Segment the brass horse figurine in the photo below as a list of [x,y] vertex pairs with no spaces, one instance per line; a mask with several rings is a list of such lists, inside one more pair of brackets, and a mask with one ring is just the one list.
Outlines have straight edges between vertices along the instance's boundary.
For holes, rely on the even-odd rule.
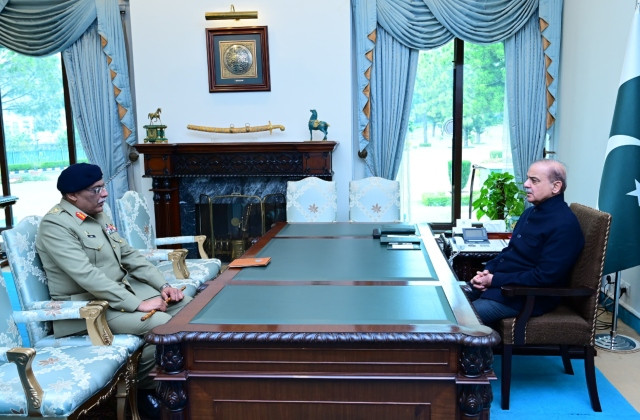
[[329,124],[323,121],[319,121],[317,118],[317,111],[313,109],[309,111],[311,112],[311,116],[308,125],[310,133],[310,140],[312,140],[313,130],[318,130],[325,134],[323,140],[327,140],[327,132]]
[[156,111],[148,114],[148,117],[150,121],[150,125],[151,123],[152,125],[154,120],[158,120],[161,124],[160,116],[161,112],[161,108],[158,108]]

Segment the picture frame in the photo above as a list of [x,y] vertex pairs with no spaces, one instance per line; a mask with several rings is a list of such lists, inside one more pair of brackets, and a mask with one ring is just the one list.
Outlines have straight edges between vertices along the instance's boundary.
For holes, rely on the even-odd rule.
[[209,90],[210,93],[225,92],[271,91],[270,81],[267,26],[247,27],[206,28]]

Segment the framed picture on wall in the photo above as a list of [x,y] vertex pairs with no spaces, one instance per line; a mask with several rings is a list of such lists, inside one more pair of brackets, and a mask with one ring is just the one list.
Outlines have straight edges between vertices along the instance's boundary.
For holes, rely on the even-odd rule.
[[208,67],[209,92],[270,91],[270,83],[268,49],[267,26],[258,26],[254,27],[206,28]]

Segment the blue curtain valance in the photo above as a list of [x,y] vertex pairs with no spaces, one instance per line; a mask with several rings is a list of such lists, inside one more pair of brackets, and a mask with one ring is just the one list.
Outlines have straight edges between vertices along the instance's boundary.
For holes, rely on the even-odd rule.
[[511,36],[521,29],[537,9],[539,0],[501,0],[489,1],[467,0],[377,0],[377,16],[378,24],[407,47],[417,49],[431,49],[445,44],[454,37],[470,42],[484,44],[502,41]]
[[96,6],[94,0],[0,0],[0,44],[14,51],[31,56],[44,56],[63,51],[78,39],[96,19]]

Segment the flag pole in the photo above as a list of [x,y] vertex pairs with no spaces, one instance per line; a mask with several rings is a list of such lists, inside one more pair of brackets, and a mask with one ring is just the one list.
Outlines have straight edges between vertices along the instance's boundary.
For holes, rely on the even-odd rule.
[[617,328],[620,292],[620,273],[618,270],[615,274],[614,287],[613,309],[612,320],[612,325],[610,333],[597,334],[595,337],[595,346],[613,352],[632,352],[640,350],[638,342],[632,338],[622,335],[617,334]]

